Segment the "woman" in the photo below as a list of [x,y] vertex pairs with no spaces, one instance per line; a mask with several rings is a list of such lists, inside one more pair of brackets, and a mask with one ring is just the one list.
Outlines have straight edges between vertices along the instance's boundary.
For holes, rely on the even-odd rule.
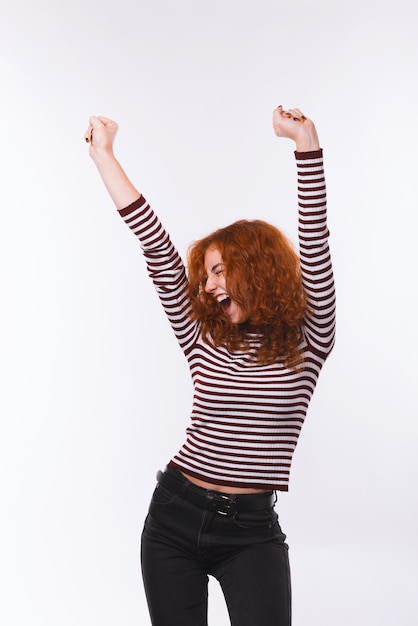
[[194,402],[186,443],[159,475],[142,536],[142,572],[153,626],[202,626],[207,624],[207,574],[219,579],[233,626],[289,626],[291,621],[290,579],[287,546],[274,509],[276,491],[287,491],[292,456],[320,370],[334,343],[334,288],[327,238],[325,184],[321,151],[314,124],[297,109],[285,110],[280,106],[272,113],[275,135],[295,140],[298,177],[300,260],[282,233],[263,221],[241,221],[215,232],[190,247],[187,272],[169,237],[147,202],[131,183],[112,152],[118,125],[106,118],[92,117],[85,138],[90,144],[90,154],[122,218],[139,239],[149,271],[170,322],[189,363],[194,386]]

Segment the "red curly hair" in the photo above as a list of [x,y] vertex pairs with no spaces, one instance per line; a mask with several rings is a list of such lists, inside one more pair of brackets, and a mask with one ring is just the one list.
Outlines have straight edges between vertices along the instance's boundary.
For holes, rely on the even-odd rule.
[[[249,348],[248,333],[253,327],[263,336],[256,356],[257,361],[261,363],[283,362],[288,366],[295,366],[302,361],[300,346],[302,336],[301,327],[307,311],[307,305],[302,283],[299,258],[292,245],[279,229],[261,220],[240,220],[207,236],[191,245],[188,252],[188,275],[192,318],[201,321],[203,340],[215,346],[225,346],[229,351],[244,350]],[[228,294],[240,307],[247,321],[242,324],[233,324],[214,297],[205,292],[206,273],[204,264],[206,251],[210,248],[219,249],[225,269],[225,277]]]

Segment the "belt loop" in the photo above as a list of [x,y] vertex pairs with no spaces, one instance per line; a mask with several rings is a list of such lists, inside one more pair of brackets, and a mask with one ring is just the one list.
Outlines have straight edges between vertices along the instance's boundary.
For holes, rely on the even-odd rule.
[[180,473],[182,480],[181,487],[183,496],[185,495],[187,491],[192,485],[191,481],[190,481],[181,473]]

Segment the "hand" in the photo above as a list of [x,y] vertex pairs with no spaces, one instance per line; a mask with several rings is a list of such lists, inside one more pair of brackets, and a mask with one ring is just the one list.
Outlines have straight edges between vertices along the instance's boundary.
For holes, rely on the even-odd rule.
[[85,140],[89,145],[89,152],[110,195],[119,210],[135,202],[141,195],[131,182],[113,153],[113,143],[118,130],[117,123],[107,118],[92,116],[89,120],[89,126],[84,135]]
[[318,150],[320,148],[318,138],[315,127],[312,121],[304,116],[302,112],[296,108],[290,109],[285,111],[281,105],[273,111],[273,126],[275,134],[279,137],[285,137],[294,140],[296,144],[296,150],[302,152]]
[[116,122],[104,117],[91,116],[89,120],[89,126],[84,135],[86,142],[90,143],[89,153],[92,158],[95,159],[101,154],[113,156],[113,143],[118,130],[118,126]]

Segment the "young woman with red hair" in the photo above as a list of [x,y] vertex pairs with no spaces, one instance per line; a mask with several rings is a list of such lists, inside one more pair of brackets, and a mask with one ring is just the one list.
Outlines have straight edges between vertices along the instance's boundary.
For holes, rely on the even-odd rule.
[[113,154],[113,144],[118,124],[106,118],[92,117],[85,138],[90,144],[90,153],[122,218],[140,241],[149,272],[180,345],[189,363],[194,386],[194,401],[186,441],[158,477],[142,535],[142,571],[151,620],[154,626],[206,626],[208,575],[214,576],[222,585],[232,626],[289,626],[291,622],[290,578],[287,545],[274,508],[276,491],[287,491],[292,456],[321,369],[333,346],[335,301],[326,219],[326,196],[322,157],[315,126],[299,109],[284,110],[281,106],[273,111],[273,127],[277,136],[295,140],[298,177],[299,223],[299,257],[281,231],[262,220],[243,220],[218,230],[191,246],[188,256],[188,272],[162,225],[143,196],[133,186]]

